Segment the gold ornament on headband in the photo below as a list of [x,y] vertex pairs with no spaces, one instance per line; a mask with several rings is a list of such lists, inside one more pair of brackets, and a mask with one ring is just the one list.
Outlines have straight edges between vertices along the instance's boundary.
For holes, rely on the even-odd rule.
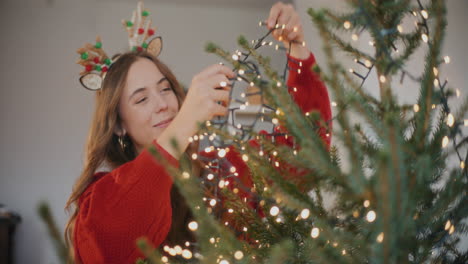
[[[80,83],[87,89],[95,91],[101,89],[103,80],[112,63],[118,59],[118,56],[112,60],[103,50],[101,38],[97,36],[95,44],[86,43],[83,47],[78,49],[77,51],[80,55],[80,59],[77,63],[85,67],[85,70],[80,73]],[[128,34],[128,38],[130,50],[135,52],[144,50],[157,57],[160,53],[162,49],[162,38],[159,36],[155,36],[156,27],[152,28],[151,25],[151,21],[148,17],[150,13],[143,8],[143,2],[138,2],[137,8],[133,13],[131,20],[123,20],[122,22]]]

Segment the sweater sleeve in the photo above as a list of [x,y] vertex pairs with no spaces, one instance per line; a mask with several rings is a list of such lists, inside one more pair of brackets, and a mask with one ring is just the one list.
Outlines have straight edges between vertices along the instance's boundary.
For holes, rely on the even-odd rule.
[[[145,236],[156,246],[163,242],[170,228],[172,214],[170,198],[170,191],[172,184],[172,180],[162,164],[155,160],[146,148],[132,161],[126,163],[101,177],[89,186],[81,196],[79,200],[79,210],[75,224],[74,235],[75,256],[79,263],[133,263],[139,257],[143,257],[137,248],[136,241],[139,237]],[[171,166],[178,166],[178,161],[168,153],[154,141],[153,145]]]
[[[289,92],[298,106],[299,106],[303,113],[314,111],[319,111],[322,121],[329,122],[331,119],[331,107],[328,92],[326,87],[317,74],[312,69],[316,62],[314,55],[311,52],[309,56],[306,60],[298,60],[298,59],[288,55],[288,65],[290,69],[287,84],[289,88]],[[326,128],[320,127],[319,134],[329,148],[331,141],[331,133],[327,133]],[[329,128],[331,131],[331,122]]]

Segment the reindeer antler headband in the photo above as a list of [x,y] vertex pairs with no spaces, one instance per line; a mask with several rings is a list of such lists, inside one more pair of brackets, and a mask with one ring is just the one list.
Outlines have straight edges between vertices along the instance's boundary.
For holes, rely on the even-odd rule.
[[[83,47],[78,49],[77,51],[80,55],[80,59],[77,63],[85,67],[85,70],[80,73],[80,83],[87,89],[95,91],[101,89],[102,83],[105,76],[112,63],[118,59],[118,57],[113,60],[107,55],[102,48],[102,43],[101,38],[97,36],[95,44],[86,43]],[[157,57],[160,53],[162,49],[162,38],[159,36],[154,36],[156,31],[156,27],[151,28],[151,21],[148,17],[150,13],[143,8],[143,2],[138,2],[137,8],[133,13],[131,20],[121,20],[128,34],[129,46],[131,51],[141,51],[145,50],[153,55]]]

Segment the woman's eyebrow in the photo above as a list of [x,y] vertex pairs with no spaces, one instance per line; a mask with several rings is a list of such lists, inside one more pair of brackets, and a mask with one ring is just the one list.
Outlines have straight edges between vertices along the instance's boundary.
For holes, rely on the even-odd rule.
[[160,84],[165,81],[167,81],[169,80],[165,77],[161,78],[157,83],[158,84]]
[[[129,100],[130,101],[133,96],[140,92],[144,91],[146,88],[147,87],[142,87],[137,89],[130,95]],[[165,81],[167,81],[169,80],[165,77],[161,78],[157,83],[157,85],[158,85]]]
[[143,88],[139,88],[137,89],[130,95],[129,100],[130,101],[135,94],[136,96],[136,94],[144,91],[145,89],[146,91],[146,87],[141,87]]

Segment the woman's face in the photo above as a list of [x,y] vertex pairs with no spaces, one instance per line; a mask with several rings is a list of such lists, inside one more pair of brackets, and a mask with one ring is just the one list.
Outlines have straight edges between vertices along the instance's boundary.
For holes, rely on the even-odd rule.
[[153,140],[158,138],[163,131],[175,117],[178,112],[179,106],[177,98],[172,88],[170,83],[151,60],[144,58],[140,58],[133,63],[128,72],[127,81],[120,99],[119,108],[119,112],[122,120],[120,133],[127,133],[135,145],[136,149],[139,153],[146,147],[150,145]]

